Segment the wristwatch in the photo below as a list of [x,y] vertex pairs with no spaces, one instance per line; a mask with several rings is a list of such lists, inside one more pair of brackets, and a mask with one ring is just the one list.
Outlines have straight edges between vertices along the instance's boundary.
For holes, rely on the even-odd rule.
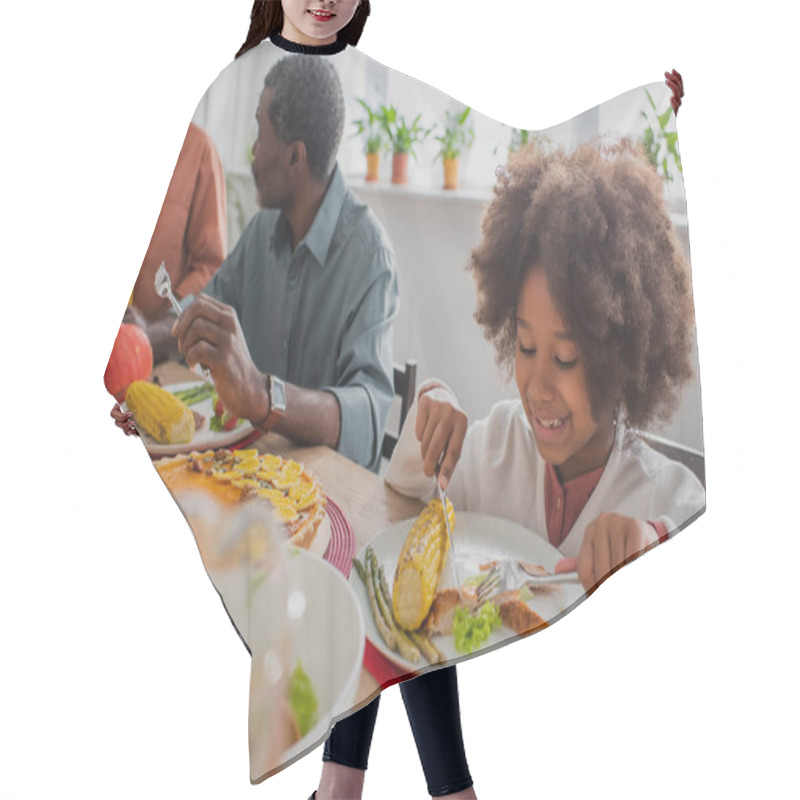
[[272,429],[277,421],[282,417],[286,410],[286,392],[285,383],[279,378],[273,375],[268,375],[266,379],[266,387],[268,392],[269,402],[269,411],[266,417],[261,421],[253,424],[262,429],[268,431]]

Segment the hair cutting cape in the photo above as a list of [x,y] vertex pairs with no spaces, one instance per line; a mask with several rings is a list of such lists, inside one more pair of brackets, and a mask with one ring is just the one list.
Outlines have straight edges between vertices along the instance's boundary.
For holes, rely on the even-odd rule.
[[[498,122],[420,82],[383,66],[351,47],[321,54],[291,52],[276,38],[247,53],[222,71],[197,108],[131,302],[150,322],[178,313],[154,288],[157,267],[163,262],[182,310],[204,291],[235,310],[249,353],[260,372],[304,388],[328,391],[338,400],[342,426],[337,450],[283,437],[231,416],[214,392],[214,375],[175,360],[151,362],[147,340],[123,325],[106,374],[107,386],[135,412],[142,442],[193,531],[209,576],[241,640],[252,655],[249,726],[251,781],[260,782],[319,745],[336,721],[358,709],[391,684],[495,649],[553,624],[587,597],[582,584],[526,585],[526,577],[554,573],[561,558],[578,556],[587,527],[607,511],[641,520],[663,541],[698,517],[705,508],[703,442],[682,173],[669,91],[661,82],[637,88],[544,131],[524,131]],[[603,469],[562,482],[545,445],[558,437],[569,407],[529,408],[513,377],[516,301],[530,262],[545,263],[552,294],[586,361],[588,397],[606,396],[591,382],[607,368],[624,377],[623,407],[616,407],[614,443]],[[434,478],[424,474],[416,432],[419,390],[455,395],[469,420],[468,434],[447,494],[453,507],[451,544]],[[285,141],[302,141],[309,171],[318,170],[328,186],[309,229],[298,243],[284,213],[294,178],[279,157]],[[508,319],[493,329],[475,321],[476,307],[487,295]],[[396,372],[411,363],[412,385],[404,405]],[[477,588],[495,566],[498,581],[482,606]],[[269,123],[255,120],[268,74]],[[517,192],[503,213],[486,213],[503,192]],[[638,178],[642,163],[659,188],[654,196]],[[170,409],[165,391],[184,403]]]

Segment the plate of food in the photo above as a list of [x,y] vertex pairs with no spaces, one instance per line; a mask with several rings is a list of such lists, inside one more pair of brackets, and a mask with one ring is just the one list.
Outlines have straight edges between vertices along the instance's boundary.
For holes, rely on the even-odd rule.
[[162,386],[144,381],[135,381],[128,387],[123,408],[134,413],[137,428],[148,452],[153,456],[166,456],[210,448],[230,447],[250,435],[254,429],[250,422],[232,416],[225,410],[216,394],[213,384],[203,381],[184,382]]
[[[288,541],[293,545],[322,557],[326,552],[331,540],[331,518],[336,520],[338,534],[353,536],[349,528],[341,530],[341,511],[337,508],[328,509],[329,501],[321,483],[303,464],[274,454],[261,454],[255,449],[231,450],[222,448],[161,458],[154,462],[156,470],[185,513],[183,497],[201,493],[228,508],[247,503],[254,503],[268,510],[283,527]],[[250,547],[253,543],[239,542],[225,548],[228,558],[242,558],[236,547]]]
[[[288,558],[288,574],[296,593],[301,586],[305,603],[300,602],[298,594],[289,597],[291,624],[295,630],[294,649],[289,658],[295,716],[305,715],[305,722],[296,729],[298,736],[282,755],[281,762],[290,762],[324,739],[334,718],[349,711],[353,707],[362,670],[364,647],[364,625],[352,588],[339,571],[327,563],[301,552],[298,557]],[[306,697],[306,687],[314,692],[316,703],[316,713],[310,712],[313,703]],[[298,664],[302,666],[305,676],[296,674]]]
[[460,591],[455,581],[441,501],[432,500],[418,518],[405,520],[379,533],[356,556],[350,581],[363,612],[367,639],[381,654],[398,667],[414,672],[433,664],[457,659],[542,629],[574,605],[585,593],[579,583],[499,592],[487,602],[478,603],[476,589],[496,561],[512,560],[523,562],[532,573],[551,574],[563,555],[543,538],[514,522],[473,512],[450,513]]
[[[363,621],[350,585],[338,569],[306,551],[293,547],[284,547],[283,532],[274,517],[257,504],[226,506],[206,495],[186,494],[183,509],[196,535],[209,576],[222,599],[230,619],[252,654],[249,725],[252,779],[258,781],[297,758],[324,738],[333,719],[351,709],[361,673],[365,642]],[[232,558],[229,545],[232,539],[257,548],[245,558]]]
[[[361,675],[365,642],[363,621],[351,587],[339,571],[326,562],[294,548],[287,548],[283,575],[268,575],[240,568],[230,572],[214,574],[214,581],[236,626],[252,652],[249,721],[252,779],[258,781],[295,760],[320,743],[326,736],[334,719],[352,709]],[[247,603],[236,610],[235,598],[241,586],[248,586]]]

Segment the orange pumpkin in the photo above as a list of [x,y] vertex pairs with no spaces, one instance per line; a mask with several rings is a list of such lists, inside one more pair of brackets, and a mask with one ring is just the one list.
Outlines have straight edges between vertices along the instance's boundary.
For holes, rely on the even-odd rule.
[[119,403],[123,403],[129,385],[136,380],[149,380],[153,369],[153,351],[147,335],[139,326],[123,323],[120,327],[104,376],[106,390],[113,395]]

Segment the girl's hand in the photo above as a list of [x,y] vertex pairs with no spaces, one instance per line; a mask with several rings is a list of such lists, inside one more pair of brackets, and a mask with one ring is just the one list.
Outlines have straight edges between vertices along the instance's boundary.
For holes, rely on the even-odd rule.
[[417,438],[420,442],[424,473],[429,477],[433,476],[440,463],[439,482],[442,488],[446,489],[460,456],[468,425],[467,415],[460,409],[454,396],[444,388],[435,386],[428,389],[424,389],[419,397],[415,431]]
[[119,404],[115,404],[111,411],[111,417],[115,420],[115,424],[127,435],[133,435],[140,436],[135,426],[135,421],[133,413],[129,411],[126,412],[122,410]]
[[617,568],[640,554],[649,546],[659,541],[657,533],[651,525],[644,521],[614,513],[603,513],[586,528],[583,543],[577,559],[577,571],[583,587],[587,592],[591,591],[604,580]]
[[673,92],[673,96],[670,101],[671,105],[676,116],[678,112],[684,92],[682,76],[674,69],[670,72],[665,72],[666,84]]

